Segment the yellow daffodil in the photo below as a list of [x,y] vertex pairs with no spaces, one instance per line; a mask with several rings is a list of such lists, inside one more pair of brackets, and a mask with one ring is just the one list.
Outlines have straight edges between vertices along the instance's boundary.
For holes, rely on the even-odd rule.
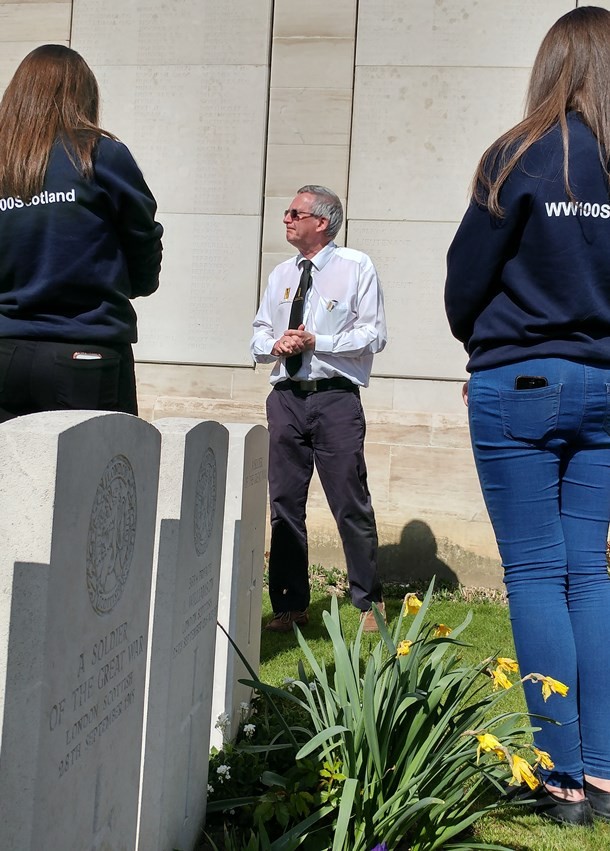
[[480,754],[483,752],[493,752],[501,761],[505,756],[505,752],[501,744],[497,738],[491,734],[486,733],[475,736],[479,743],[477,750],[477,765],[479,762]]
[[404,600],[404,604],[407,614],[411,615],[413,614],[417,614],[422,605],[422,601],[419,600],[415,594],[411,593],[405,596]]
[[442,623],[437,625],[433,635],[434,639],[435,638],[447,637],[452,631],[449,627]]
[[511,762],[512,779],[508,785],[519,785],[525,782],[533,791],[541,784],[534,774],[532,767],[528,761],[517,755],[512,755],[510,762]]
[[497,657],[497,664],[503,671],[515,673],[518,671],[518,663],[514,660],[510,658],[504,657]]
[[491,670],[491,675],[493,682],[493,687],[494,691],[501,687],[507,689],[511,688],[512,684],[502,669],[499,667],[492,671]]
[[405,656],[409,654],[413,643],[411,640],[405,640],[400,642],[397,646],[396,655],[399,656]]
[[536,756],[536,765],[540,765],[544,769],[554,769],[554,763],[551,758],[549,753],[538,749],[534,747],[533,750]]
[[556,693],[561,696],[565,697],[569,691],[569,687],[559,681],[556,680],[549,676],[545,676],[541,678],[542,686],[542,695],[545,702],[546,702],[551,693]]

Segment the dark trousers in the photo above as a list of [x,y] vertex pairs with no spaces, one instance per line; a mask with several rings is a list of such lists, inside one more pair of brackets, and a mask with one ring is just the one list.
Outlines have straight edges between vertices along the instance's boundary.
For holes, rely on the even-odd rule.
[[[18,416],[44,411],[70,409],[116,411],[137,414],[136,390],[132,346],[126,344],[109,347],[95,344],[59,342],[0,338],[0,423]],[[74,358],[74,353],[93,353],[102,356],[90,359]]]
[[306,516],[306,503],[314,462],[340,534],[346,559],[348,576],[353,604],[365,612],[373,603],[381,600],[381,587],[377,575],[377,536],[375,519],[368,487],[364,453],[365,421],[358,390],[331,389],[320,392],[304,392],[284,386],[272,390],[267,400],[267,414],[270,434],[269,483],[271,510],[271,542],[269,566],[269,592],[274,611],[304,610],[310,601]]

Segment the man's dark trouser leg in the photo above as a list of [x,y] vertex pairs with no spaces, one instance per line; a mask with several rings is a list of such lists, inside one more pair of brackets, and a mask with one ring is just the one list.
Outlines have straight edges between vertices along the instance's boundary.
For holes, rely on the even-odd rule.
[[269,593],[274,612],[291,611],[302,611],[309,605],[310,595],[309,587],[307,534],[305,524],[307,496],[313,469],[313,452],[308,434],[306,396],[288,390],[272,390],[267,400],[267,414],[270,437],[269,458],[269,491],[271,510],[271,540],[269,564]]
[[372,603],[382,600],[381,586],[377,574],[377,555],[378,543],[375,519],[367,479],[367,473],[364,455],[365,420],[358,391],[332,390],[311,395],[312,440],[316,467],[343,543],[353,605],[364,611],[370,610]]

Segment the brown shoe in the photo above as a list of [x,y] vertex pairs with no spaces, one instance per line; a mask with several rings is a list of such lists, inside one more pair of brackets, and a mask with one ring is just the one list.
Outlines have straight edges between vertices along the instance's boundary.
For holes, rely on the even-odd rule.
[[[364,623],[363,628],[363,632],[378,632],[378,626],[372,607],[370,610],[361,613],[360,620]],[[385,615],[385,604],[381,601],[375,603],[383,619],[384,623],[386,622]]]
[[306,626],[309,620],[308,610],[303,611],[291,611],[274,613],[273,619],[265,626],[265,630],[275,632],[284,633],[293,631],[293,623],[300,627]]

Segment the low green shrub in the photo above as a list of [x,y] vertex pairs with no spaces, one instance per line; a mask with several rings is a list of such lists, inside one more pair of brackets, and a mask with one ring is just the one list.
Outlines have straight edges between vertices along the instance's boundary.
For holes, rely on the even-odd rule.
[[[425,620],[433,588],[431,584],[423,600],[404,606],[391,633],[377,613],[381,639],[373,648],[361,628],[351,643],[346,642],[336,599],[331,600],[331,612],[324,612],[324,623],[333,647],[334,664],[329,668],[318,661],[301,633],[296,632],[303,656],[297,679],[280,688],[263,683],[251,672],[258,697],[236,744],[229,744],[211,758],[208,831],[224,851],[290,851],[299,847],[309,851],[366,851],[379,846],[391,851],[408,846],[409,850],[502,848],[459,837],[483,815],[501,806],[507,781],[538,785],[528,761],[517,754],[533,730],[522,714],[496,712],[496,705],[511,684],[506,675],[517,666],[509,659],[488,658],[475,665],[463,663],[459,638],[471,620],[470,614],[454,631]],[[548,762],[548,755],[537,753],[535,760]]]

